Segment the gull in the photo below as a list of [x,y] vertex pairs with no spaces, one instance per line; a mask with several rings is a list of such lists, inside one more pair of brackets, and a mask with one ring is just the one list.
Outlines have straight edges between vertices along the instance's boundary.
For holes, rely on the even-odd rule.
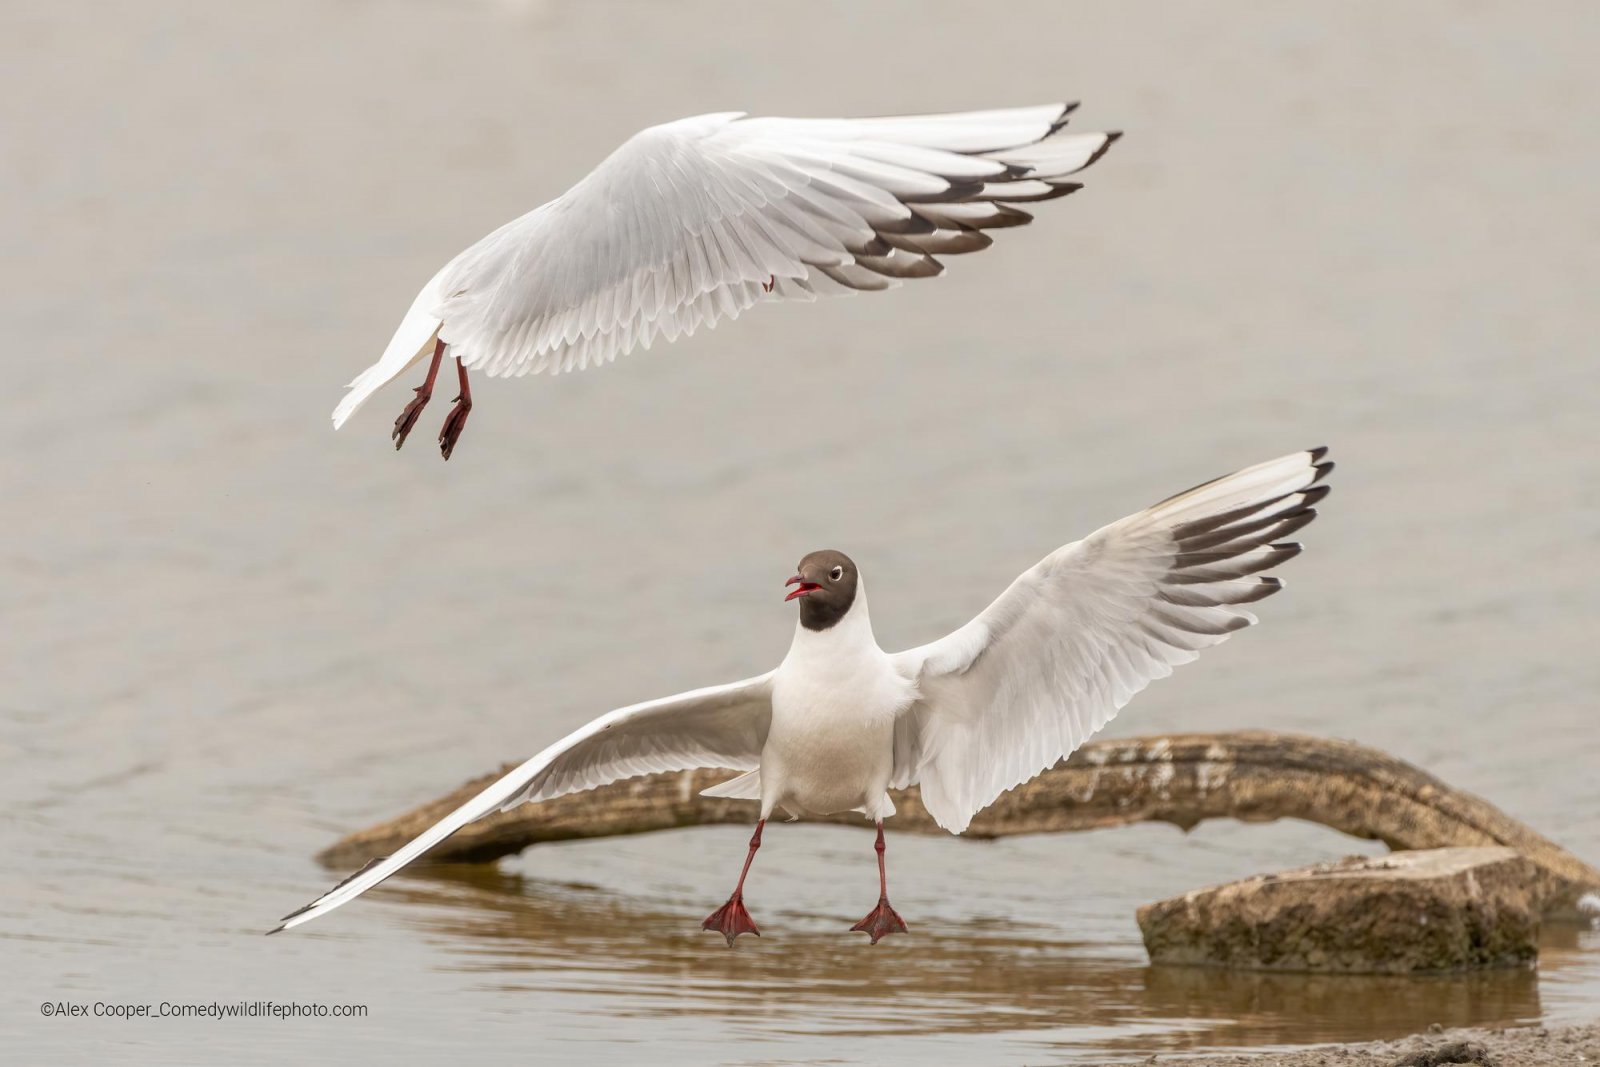
[[1081,187],[1066,178],[1096,161],[1121,134],[1114,132],[1064,133],[1072,103],[984,111],[862,119],[752,118],[741,112],[707,114],[650,127],[633,136],[566,193],[493,232],[452,259],[422,288],[379,361],[353,379],[332,417],[336,430],[378,389],[431,355],[427,376],[394,424],[392,440],[400,448],[429,400],[443,359],[453,356],[460,390],[438,439],[448,461],[472,408],[469,370],[495,377],[569,371],[608,362],[634,348],[691,334],[767,300],[813,301],[818,296],[890,289],[903,280],[940,275],[940,256],[978,251],[993,243],[986,231],[1027,224],[1033,216],[1015,205],[1059,198]]
[[1268,461],[1178,494],[1051,553],[1021,576],[972,621],[938,641],[898,653],[884,653],[874,637],[861,570],[835,549],[809,553],[786,583],[799,615],[789,651],[777,669],[756,677],[625,707],[603,715],[527,760],[388,857],[373,861],[327,893],[289,915],[271,934],[308,922],[376,886],[465,825],[488,814],[646,774],[698,768],[732,768],[745,773],[703,791],[705,795],[759,800],[759,815],[734,892],[701,925],[726,937],[760,933],[743,902],[743,887],[769,818],[779,807],[792,816],[857,811],[875,823],[880,900],[852,930],[866,932],[873,943],[907,927],[888,901],[883,822],[895,812],[889,791],[920,784],[921,800],[938,825],[956,835],[1001,794],[1046,770],[1079,747],[1149,683],[1258,620],[1245,606],[1280,591],[1281,580],[1262,574],[1300,553],[1300,544],[1280,540],[1312,521],[1332,464],[1321,447]]

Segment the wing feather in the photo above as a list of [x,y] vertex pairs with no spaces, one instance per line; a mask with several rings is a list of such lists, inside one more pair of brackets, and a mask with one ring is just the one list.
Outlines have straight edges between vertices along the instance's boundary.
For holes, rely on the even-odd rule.
[[701,689],[612,711],[562,739],[508,773],[387,858],[374,861],[309,904],[288,914],[272,934],[310,921],[372,889],[468,823],[525,802],[545,800],[643,774],[704,767],[756,769],[770,722],[770,673],[747,681]]
[[976,619],[942,640],[897,655],[897,666],[917,683],[920,696],[896,723],[894,787],[920,783],[923,801],[939,825],[958,833],[999,794],[1036,775],[1076,749],[1151,682],[1258,620],[1244,606],[1278,592],[1282,581],[1260,574],[1299,554],[1300,545],[1278,540],[1309,524],[1328,488],[1320,483],[1333,466],[1320,448],[1276,459],[1180,493],[1054,552],[1024,574]]

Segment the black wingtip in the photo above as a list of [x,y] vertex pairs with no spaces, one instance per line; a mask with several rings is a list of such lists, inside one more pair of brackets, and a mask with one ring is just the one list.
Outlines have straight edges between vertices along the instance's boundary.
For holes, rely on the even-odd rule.
[[1069,118],[1081,104],[1077,100],[1063,104],[1057,118],[1052,123],[1046,136],[1052,135],[1067,125]]
[[287,929],[287,925],[285,923],[284,925],[280,925],[271,930],[265,932],[264,936],[271,936],[282,932]]
[[371,859],[358,870],[348,876],[327,892],[310,903],[294,910],[279,919],[282,925],[266,933],[270,935],[286,929],[289,921],[314,909],[330,895],[384,861],[388,857],[384,856]]
[[1315,465],[1316,474],[1313,480],[1313,484],[1323,481],[1335,468],[1336,464],[1332,461],[1326,461]]
[[1110,149],[1123,135],[1123,131],[1109,131],[1105,134],[1106,140],[1088,159],[1079,169],[1085,169],[1091,166],[1107,153]]
[[1318,446],[1306,450],[1313,463],[1319,462],[1327,454],[1329,450],[1327,446]]

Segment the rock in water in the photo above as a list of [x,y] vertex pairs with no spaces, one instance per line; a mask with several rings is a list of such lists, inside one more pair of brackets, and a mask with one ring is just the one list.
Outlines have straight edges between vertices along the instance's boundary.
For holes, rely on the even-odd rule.
[[1503,847],[1460,847],[1395,853],[1380,857],[1356,857],[1203,889],[1139,908],[1138,921],[1151,962],[1250,969],[1355,973],[1416,973],[1533,965],[1537,957],[1539,877],[1535,869],[1514,850]]

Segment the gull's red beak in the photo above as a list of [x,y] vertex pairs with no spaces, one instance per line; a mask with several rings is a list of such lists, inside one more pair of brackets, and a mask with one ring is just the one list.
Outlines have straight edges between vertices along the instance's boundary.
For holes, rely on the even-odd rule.
[[791,592],[784,598],[786,602],[804,596],[822,587],[817,583],[809,582],[800,575],[796,574],[786,581],[785,586],[798,585],[796,589]]

